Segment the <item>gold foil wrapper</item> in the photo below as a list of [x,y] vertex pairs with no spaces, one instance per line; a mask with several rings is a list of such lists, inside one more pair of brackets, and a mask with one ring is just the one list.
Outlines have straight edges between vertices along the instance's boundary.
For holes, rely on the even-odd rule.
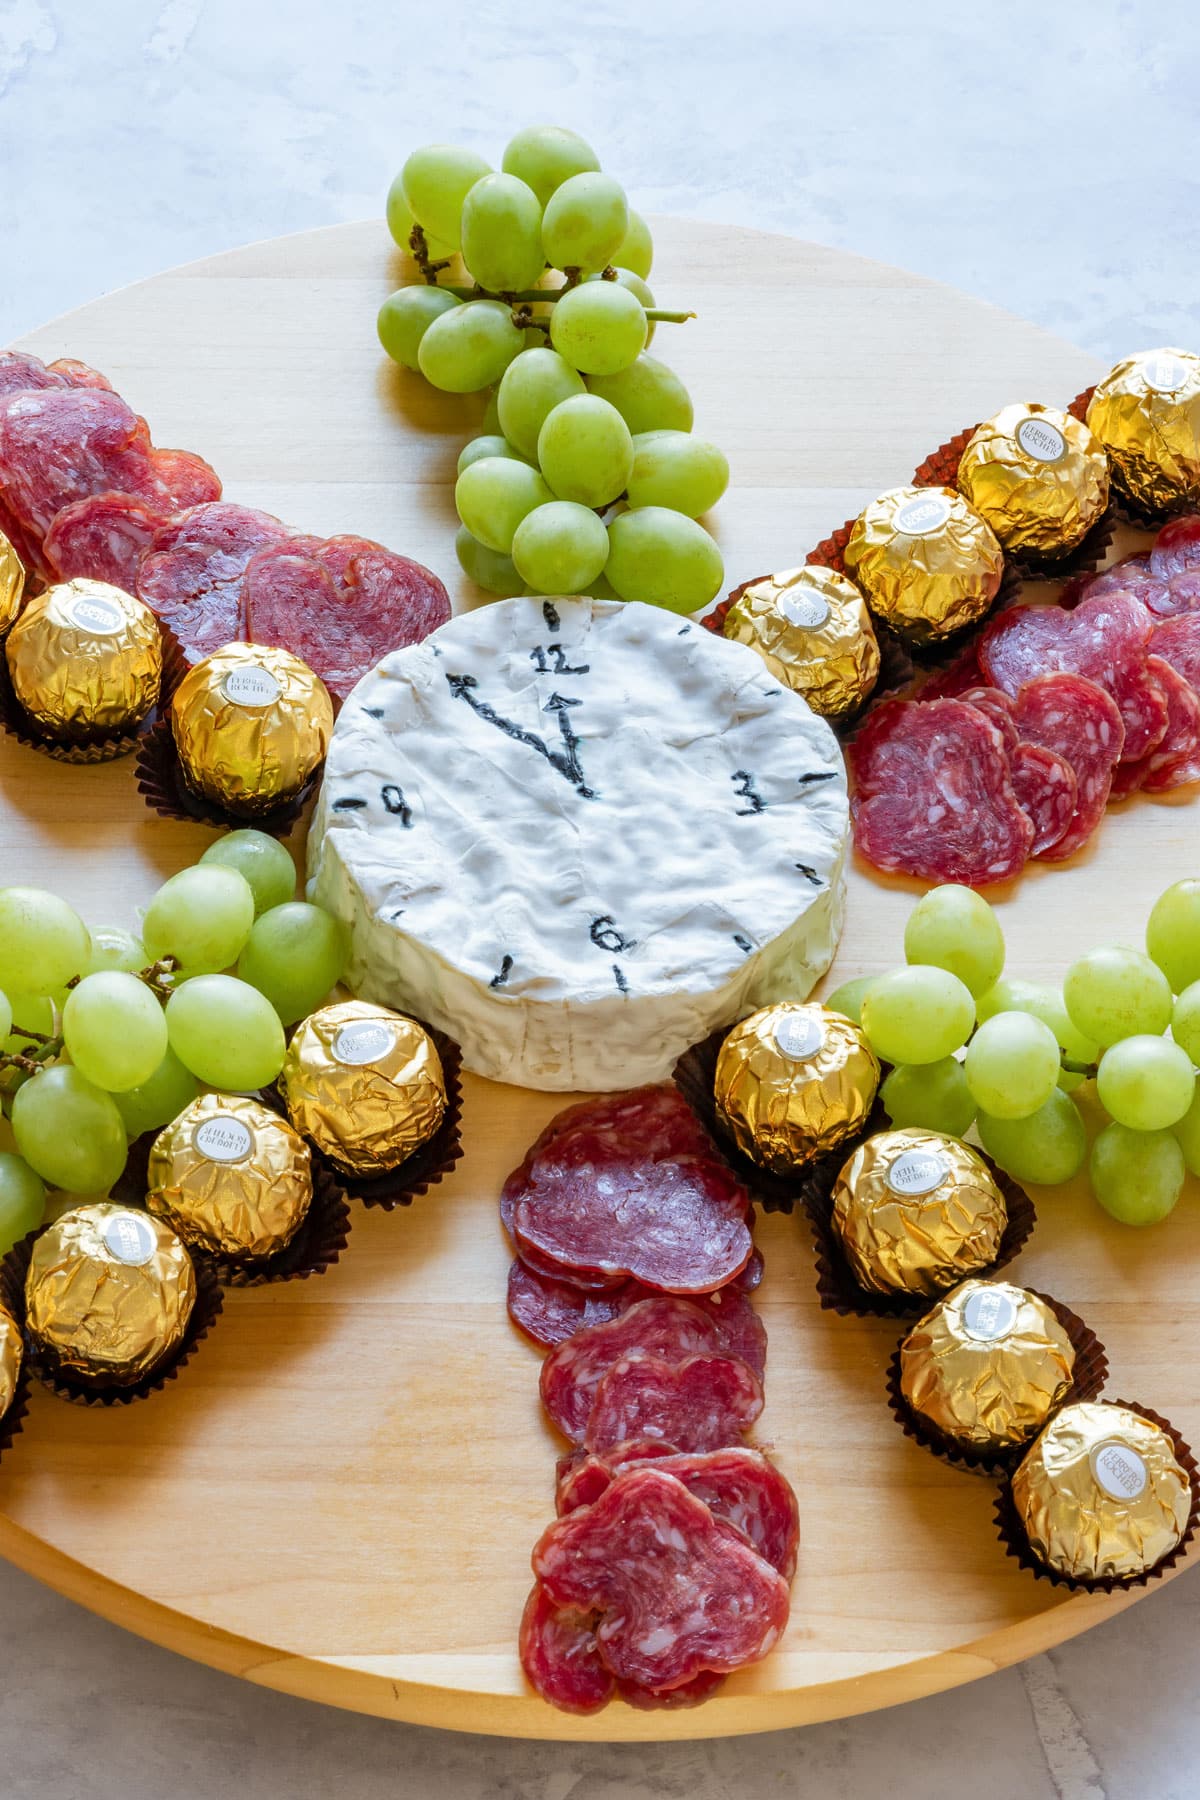
[[802,695],[815,712],[834,720],[854,710],[872,691],[880,671],[880,653],[870,616],[861,594],[847,578],[821,565],[808,565],[773,575],[748,587],[730,609],[722,629],[725,637],[755,648],[777,680]]
[[0,638],[6,634],[18,616],[24,591],[25,581],[24,567],[14,547],[4,533],[0,530]]
[[955,490],[945,487],[906,487],[889,490],[868,505],[855,522],[844,553],[847,573],[864,592],[870,608],[906,640],[918,644],[937,640],[975,622],[987,612],[999,589],[1004,567],[1003,551],[992,529]]
[[1029,1450],[1011,1479],[1011,1499],[1034,1554],[1051,1569],[1085,1580],[1134,1577],[1154,1567],[1178,1545],[1186,1530],[1192,1499],[1188,1475],[1178,1462],[1171,1437],[1156,1424],[1125,1407],[1103,1402],[1082,1402],[1064,1406]]
[[302,661],[284,649],[233,642],[193,667],[180,683],[171,703],[172,730],[184,775],[195,789],[217,804],[245,814],[268,811],[300,790],[325,757],[333,722],[332,701],[323,683]]
[[861,1128],[870,1112],[880,1080],[880,1066],[861,1031],[851,1021],[817,1003],[784,1003],[763,1008],[734,1027],[721,1046],[714,1078],[714,1097],[718,1116],[744,1154],[763,1167],[787,1175],[842,1143]]
[[1187,502],[1200,505],[1200,356],[1173,347],[1137,353],[1118,362],[1097,386],[1087,411],[1087,425],[1107,453],[1116,485],[1137,504],[1154,512]]
[[23,1361],[23,1344],[21,1328],[5,1307],[0,1306],[0,1419],[6,1414],[14,1399]]
[[1050,559],[1064,556],[1082,540],[1104,512],[1109,498],[1109,467],[1103,448],[1088,427],[1063,411],[1031,402],[1009,405],[976,429],[963,452],[957,481],[964,496],[989,525],[1006,550]]
[[900,1388],[909,1406],[947,1437],[980,1450],[1003,1449],[1027,1442],[1041,1429],[1072,1383],[1076,1354],[1066,1331],[1048,1305],[1038,1296],[1009,1283],[966,1280],[953,1290],[910,1330],[900,1349]]
[[298,1133],[276,1113],[255,1100],[210,1093],[197,1099],[157,1136],[149,1157],[147,1206],[152,1213],[167,1220],[189,1247],[234,1259],[264,1259],[286,1248],[307,1217],[312,1199],[311,1152]]
[[100,1203],[77,1208],[62,1215],[35,1240],[26,1282],[27,1329],[36,1343],[51,1354],[64,1371],[86,1380],[133,1384],[149,1373],[181,1344],[197,1297],[196,1277],[189,1253],[176,1233],[159,1220],[116,1204]]
[[915,1127],[876,1133],[855,1150],[839,1172],[833,1192],[832,1224],[857,1281],[870,1292],[939,1295],[964,1277],[990,1265],[997,1256],[1007,1222],[1006,1201],[978,1153],[955,1138]]
[[335,1163],[356,1176],[371,1177],[395,1169],[435,1134],[445,1114],[447,1101],[443,1068],[434,1042],[420,1024],[386,1008],[358,1000],[326,1006],[300,1024],[289,1045],[280,1082],[293,1125]]
[[5,650],[13,690],[22,707],[46,731],[55,735],[116,734],[137,727],[158,701],[163,661],[161,632],[152,611],[139,600],[109,583],[82,578],[52,586],[28,601],[8,635]]

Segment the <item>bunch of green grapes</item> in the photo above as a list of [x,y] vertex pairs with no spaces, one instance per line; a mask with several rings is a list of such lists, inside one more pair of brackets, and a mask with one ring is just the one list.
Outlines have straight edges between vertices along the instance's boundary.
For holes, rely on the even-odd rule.
[[[1156,900],[1147,923],[1144,950],[1117,944],[1091,950],[1070,964],[1060,988],[1004,975],[1004,939],[994,910],[973,891],[953,884],[932,889],[916,906],[904,931],[905,967],[843,984],[826,1003],[858,1022],[881,1060],[894,1065],[880,1089],[893,1124],[920,1126],[962,1137],[974,1128],[983,1147],[1019,1182],[1053,1185],[1073,1178],[1087,1161],[1093,1193],[1102,1207],[1125,1224],[1144,1225],[1163,1219],[1176,1205],[1188,1170],[1200,1176],[1200,879],[1178,881]],[[1089,1147],[1085,1118],[1073,1095],[1087,1081],[1107,1119]]]
[[[584,593],[645,601],[686,613],[709,604],[724,582],[720,549],[699,521],[728,485],[728,461],[716,446],[692,435],[693,404],[680,378],[648,351],[657,322],[689,317],[658,310],[647,282],[654,252],[649,228],[582,138],[560,127],[534,127],[518,133],[505,149],[499,173],[471,150],[431,145],[411,154],[388,195],[387,220],[395,241],[414,255],[425,280],[402,287],[386,299],[377,318],[380,342],[392,358],[446,392],[490,392],[482,429],[459,457],[455,497],[461,525],[455,548],[464,571],[476,585],[495,595]],[[454,286],[438,280],[460,252],[473,286]]]
[[296,870],[287,849],[261,832],[243,829],[216,840],[196,865],[170,877],[150,900],[137,933],[115,925],[89,929],[71,907],[49,891],[24,887],[0,888],[0,1087],[17,1152],[0,1151],[0,1253],[44,1218],[48,1187],[86,1195],[107,1193],[126,1165],[128,1142],[171,1121],[205,1086],[225,1091],[257,1090],[278,1076],[285,1050],[284,1028],[320,1006],[340,977],[348,950],[343,926],[321,909],[295,900]]

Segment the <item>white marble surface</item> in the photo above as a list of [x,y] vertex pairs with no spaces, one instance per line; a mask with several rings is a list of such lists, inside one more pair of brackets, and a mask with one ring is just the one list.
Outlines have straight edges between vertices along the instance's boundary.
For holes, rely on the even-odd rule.
[[[643,207],[786,230],[906,265],[1029,316],[1103,356],[1166,340],[1200,348],[1195,81],[1200,23],[1194,0],[1015,0],[990,8],[949,0],[845,0],[835,7],[809,0],[593,0],[588,8],[526,7],[500,0],[0,0],[0,342],[121,282],[246,240],[377,212],[392,172],[412,144],[449,135],[494,156],[517,124],[553,117],[583,130]],[[1195,1574],[1086,1637],[1012,1672],[901,1710],[750,1741],[653,1747],[578,1747],[492,1742],[389,1725],[284,1699],[178,1660],[81,1613],[16,1572],[0,1566],[0,1791],[6,1800],[158,1800],[416,1794],[424,1800],[756,1800],[801,1793],[842,1800],[884,1790],[892,1800],[1193,1800],[1200,1791]]]

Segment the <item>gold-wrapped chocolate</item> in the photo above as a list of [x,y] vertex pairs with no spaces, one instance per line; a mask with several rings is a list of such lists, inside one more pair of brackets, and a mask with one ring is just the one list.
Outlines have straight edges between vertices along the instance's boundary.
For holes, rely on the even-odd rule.
[[46,732],[56,736],[113,735],[136,728],[157,703],[162,673],[162,638],[155,616],[143,602],[109,583],[81,578],[50,587],[27,602],[6,639],[5,652],[14,693],[23,708]]
[[20,558],[7,536],[0,530],[0,638],[6,634],[18,616],[25,585],[25,570]]
[[133,1385],[170,1357],[182,1343],[197,1297],[196,1273],[185,1245],[170,1227],[145,1213],[107,1202],[78,1207],[62,1215],[35,1240],[26,1282],[27,1329],[35,1345],[58,1368],[76,1380],[108,1385]]
[[447,1100],[443,1069],[434,1041],[420,1024],[381,1006],[359,1001],[331,1004],[306,1019],[295,1032],[287,1051],[281,1081],[292,1124],[337,1164],[356,1176],[372,1177],[395,1169],[435,1134],[446,1112]]
[[14,1398],[23,1362],[23,1341],[20,1327],[7,1308],[0,1306],[0,1420],[6,1414]]
[[1155,512],[1187,502],[1200,505],[1200,356],[1184,350],[1165,348],[1138,353],[1119,361],[1096,387],[1087,412],[1087,425],[1108,455],[1115,485],[1138,505]]
[[714,1101],[718,1115],[742,1151],[759,1165],[779,1173],[792,1173],[817,1156],[834,1149],[862,1127],[873,1106],[881,1069],[861,1030],[848,1019],[817,1003],[782,1002],[757,1011],[732,1029],[721,1046],[714,1078]]
[[1007,1223],[1007,1202],[978,1153],[957,1139],[920,1128],[900,1128],[877,1133],[858,1147],[840,1170],[833,1191],[833,1226],[857,1281],[870,1292],[939,1295],[964,1277],[994,1263]]
[[311,1154],[298,1132],[275,1112],[255,1100],[224,1094],[206,1094],[193,1102],[157,1136],[149,1157],[147,1206],[151,1213],[166,1219],[188,1246],[233,1259],[262,1260],[285,1248],[305,1221],[312,1201]]
[[1178,1545],[1186,1530],[1193,1497],[1188,1475],[1178,1461],[1171,1436],[1152,1421],[1119,1404],[1094,1401],[1065,1405],[1035,1441],[1011,1479],[1011,1500],[1033,1553],[1052,1570],[1084,1580],[1129,1579],[1152,1569]]
[[180,684],[170,705],[173,735],[183,771],[190,785],[217,804],[246,816],[267,812],[298,792],[324,759],[333,723],[332,701],[322,681],[298,658],[283,649],[233,642],[193,667]]
[[871,693],[880,672],[880,653],[870,616],[860,591],[845,576],[820,565],[809,565],[775,574],[747,587],[730,609],[722,631],[725,637],[755,648],[777,680],[802,695],[814,711],[833,720],[853,711]]
[[910,1408],[948,1438],[977,1450],[1007,1449],[1032,1440],[1071,1387],[1076,1355],[1068,1334],[1046,1302],[1032,1292],[1008,1283],[967,1279],[933,1307],[908,1333],[900,1348],[900,1390]]
[[904,487],[887,491],[867,506],[855,522],[844,553],[847,573],[862,591],[871,609],[905,639],[918,644],[935,641],[976,621],[987,612],[999,588],[1004,568],[1003,550],[991,528],[954,489],[944,487]]
[[1005,550],[1051,560],[1064,556],[1082,540],[1104,512],[1109,499],[1109,467],[1103,448],[1088,427],[1063,411],[1034,403],[1010,404],[975,430],[962,455],[957,481],[965,498],[988,523]]

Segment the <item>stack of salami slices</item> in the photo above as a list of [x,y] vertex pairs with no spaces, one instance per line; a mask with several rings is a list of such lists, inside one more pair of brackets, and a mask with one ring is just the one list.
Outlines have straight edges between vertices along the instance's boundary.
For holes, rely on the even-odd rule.
[[694,1705],[717,1689],[724,1675],[767,1654],[786,1624],[799,1538],[797,1502],[787,1479],[744,1437],[762,1411],[767,1334],[748,1297],[763,1267],[752,1243],[750,1198],[676,1088],[656,1085],[572,1106],[552,1120],[504,1186],[500,1213],[519,1253],[510,1273],[509,1312],[517,1326],[549,1351],[539,1381],[544,1410],[572,1448],[558,1462],[557,1514],[532,1554],[536,1583],[521,1621],[520,1648],[526,1675],[543,1698],[569,1711],[592,1712],[616,1695],[639,1707]]
[[1012,880],[1031,857],[1053,862],[1071,857],[1093,837],[1109,802],[1141,790],[1158,794],[1200,781],[1200,516],[1165,525],[1151,550],[1069,584],[1057,605],[1012,607],[1000,613],[953,665],[929,681],[914,699],[887,702],[872,713],[850,746],[855,842],[865,860],[883,871],[983,887]]

